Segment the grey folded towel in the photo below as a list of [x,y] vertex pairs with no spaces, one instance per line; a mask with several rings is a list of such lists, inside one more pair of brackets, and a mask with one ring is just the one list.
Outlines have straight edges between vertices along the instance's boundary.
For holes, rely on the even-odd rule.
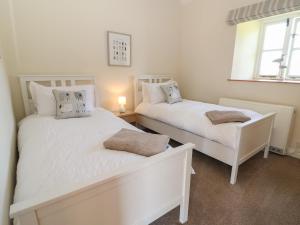
[[206,112],[206,115],[214,125],[223,124],[221,123],[239,122],[245,122],[251,120],[251,118],[247,116],[243,113],[239,111],[220,111],[214,110],[216,111],[212,111]]
[[104,142],[103,144],[105,148],[113,150],[124,151],[149,157],[162,152],[166,150],[170,139],[168,136],[164,135],[153,134],[140,132],[132,130],[126,129],[121,129],[121,130]]

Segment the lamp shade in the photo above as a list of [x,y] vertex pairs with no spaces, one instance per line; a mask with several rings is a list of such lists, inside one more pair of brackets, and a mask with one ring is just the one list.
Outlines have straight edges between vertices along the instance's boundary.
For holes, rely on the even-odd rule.
[[121,105],[125,105],[126,103],[126,97],[124,96],[119,96],[118,99],[118,103]]

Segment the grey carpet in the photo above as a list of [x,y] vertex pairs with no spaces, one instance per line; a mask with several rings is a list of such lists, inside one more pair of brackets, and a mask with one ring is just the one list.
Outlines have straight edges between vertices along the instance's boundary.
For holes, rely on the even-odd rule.
[[[260,153],[241,165],[239,171],[237,185],[229,185],[230,167],[216,160],[194,151],[193,158],[193,166],[197,174],[192,176],[190,201],[189,220],[187,225],[300,225],[300,160],[293,158],[274,154],[270,154],[269,159],[263,159],[263,154]],[[179,208],[176,208],[163,217],[151,224],[153,225],[172,225],[179,224]]]

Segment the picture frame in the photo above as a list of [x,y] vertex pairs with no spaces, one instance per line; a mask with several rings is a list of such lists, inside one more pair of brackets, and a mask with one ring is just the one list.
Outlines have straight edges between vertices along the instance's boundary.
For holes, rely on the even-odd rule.
[[132,38],[130,34],[121,33],[110,31],[107,32],[108,56],[108,65],[111,66],[121,66],[130,67],[131,65],[131,40]]

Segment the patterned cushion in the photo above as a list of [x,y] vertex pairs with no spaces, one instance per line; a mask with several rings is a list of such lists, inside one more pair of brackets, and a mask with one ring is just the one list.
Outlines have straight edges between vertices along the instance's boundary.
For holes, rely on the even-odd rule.
[[182,100],[180,92],[178,86],[176,82],[173,83],[164,85],[161,85],[161,87],[166,97],[168,103],[171,104],[178,102],[181,102]]
[[60,119],[75,118],[90,116],[90,111],[87,110],[86,105],[86,91],[82,90],[83,91],[62,91],[54,89],[53,92],[56,102],[56,119]]

